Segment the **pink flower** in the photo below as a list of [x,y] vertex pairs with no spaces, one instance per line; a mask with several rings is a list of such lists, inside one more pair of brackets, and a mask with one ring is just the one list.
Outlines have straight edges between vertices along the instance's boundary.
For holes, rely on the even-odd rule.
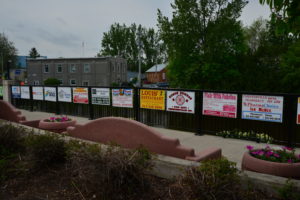
[[268,145],[267,144],[265,148],[267,149],[271,149],[272,148]]
[[260,150],[256,153],[260,156],[263,156],[264,154],[265,153],[261,150]]
[[259,153],[256,151],[251,152],[252,155],[257,155]]
[[287,159],[289,160],[286,162],[291,163],[293,162],[292,159]]
[[285,146],[281,148],[284,150],[292,151],[295,150],[291,147],[290,147]]
[[298,159],[300,159],[300,153],[298,156]]
[[249,151],[253,150],[254,147],[250,145],[247,145],[246,147]]
[[55,120],[55,117],[50,117],[50,120],[53,121]]
[[268,151],[266,154],[266,155],[271,156],[273,155],[273,152],[272,151]]
[[274,153],[273,156],[277,158],[280,158],[280,155],[276,153]]

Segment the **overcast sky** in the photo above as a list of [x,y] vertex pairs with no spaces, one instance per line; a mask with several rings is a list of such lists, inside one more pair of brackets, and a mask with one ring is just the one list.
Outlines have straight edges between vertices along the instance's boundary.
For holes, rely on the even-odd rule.
[[[18,51],[18,55],[28,55],[31,48],[36,47],[39,53],[49,58],[58,57],[94,57],[99,51],[103,32],[107,32],[111,24],[117,22],[129,25],[132,23],[141,24],[147,27],[156,27],[157,19],[157,9],[160,9],[164,15],[170,17],[172,12],[170,5],[173,0],[0,0],[0,31],[5,33],[9,40],[13,42]],[[244,9],[241,18],[243,24],[250,25],[256,19],[261,16],[268,19],[270,14],[268,7],[260,5],[258,0],[249,0],[248,4]],[[81,47],[84,41],[84,48]]]

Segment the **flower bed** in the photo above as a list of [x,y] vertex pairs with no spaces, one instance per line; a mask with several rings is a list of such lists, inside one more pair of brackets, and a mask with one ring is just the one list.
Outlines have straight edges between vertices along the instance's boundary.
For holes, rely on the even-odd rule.
[[41,120],[39,124],[39,128],[45,130],[47,130],[58,133],[61,133],[67,130],[65,129],[70,126],[74,126],[76,124],[76,120],[69,118],[65,116],[61,116],[63,117],[51,117],[48,119]]

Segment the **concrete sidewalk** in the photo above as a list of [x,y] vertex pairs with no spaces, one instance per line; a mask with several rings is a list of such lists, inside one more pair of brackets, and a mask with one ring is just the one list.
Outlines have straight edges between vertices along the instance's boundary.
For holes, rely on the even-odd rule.
[[[246,150],[246,145],[251,145],[257,147],[264,147],[266,144],[243,140],[223,138],[221,137],[207,135],[199,136],[195,136],[194,133],[174,130],[168,129],[152,127],[162,134],[170,137],[179,139],[181,144],[188,147],[194,148],[196,152],[201,151],[209,147],[218,147],[222,149],[222,154],[226,157],[231,161],[236,162],[239,169],[241,164],[243,154]],[[32,120],[45,119],[56,115],[52,113],[38,112],[30,112],[26,110],[20,110],[24,116],[26,116],[27,120]],[[69,117],[76,119],[78,124],[83,124],[89,121],[87,118],[74,116]],[[297,148],[295,152],[300,153],[300,148]],[[276,146],[275,144],[270,146]]]

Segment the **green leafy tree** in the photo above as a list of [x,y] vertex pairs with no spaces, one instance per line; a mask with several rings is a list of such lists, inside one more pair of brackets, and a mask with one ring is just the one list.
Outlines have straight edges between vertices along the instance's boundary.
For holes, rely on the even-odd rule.
[[10,66],[11,67],[15,66],[16,64],[17,54],[17,50],[14,45],[13,42],[9,41],[8,39],[5,35],[0,33],[0,70],[1,74],[3,73],[2,70],[3,68],[4,72],[5,72],[7,65],[7,64],[9,60],[11,61]]
[[272,21],[276,23],[277,29],[277,33],[282,34],[287,34],[291,32],[292,33],[297,37],[300,37],[300,1],[298,0],[259,0],[261,4],[265,4],[269,5],[270,8],[272,13]]
[[154,29],[150,28],[148,29],[140,25],[132,24],[131,26],[121,25],[118,23],[114,23],[116,24],[111,25],[110,30],[104,34],[101,43],[102,47],[98,56],[120,56],[126,59],[128,63],[128,68],[133,71],[138,71],[138,63],[139,43],[139,39],[141,44],[141,53],[142,67],[143,71],[144,71],[158,62],[162,62],[166,60],[165,55],[165,50],[164,46],[161,42],[158,33]]
[[34,59],[38,57],[40,57],[40,55],[37,51],[35,47],[34,47],[30,50],[29,55],[29,57]]
[[44,83],[45,86],[57,86],[61,84],[61,83],[58,79],[54,78],[49,78],[45,80]]
[[160,33],[163,40],[167,47],[169,60],[168,73],[172,86],[178,87],[214,89],[236,89],[240,86],[239,82],[241,75],[239,61],[246,51],[247,47],[241,25],[237,19],[240,15],[242,9],[246,3],[244,0],[234,0],[230,1],[218,0],[176,0],[171,5],[173,9],[173,15],[171,20],[162,15],[161,11],[158,11],[158,24]]

